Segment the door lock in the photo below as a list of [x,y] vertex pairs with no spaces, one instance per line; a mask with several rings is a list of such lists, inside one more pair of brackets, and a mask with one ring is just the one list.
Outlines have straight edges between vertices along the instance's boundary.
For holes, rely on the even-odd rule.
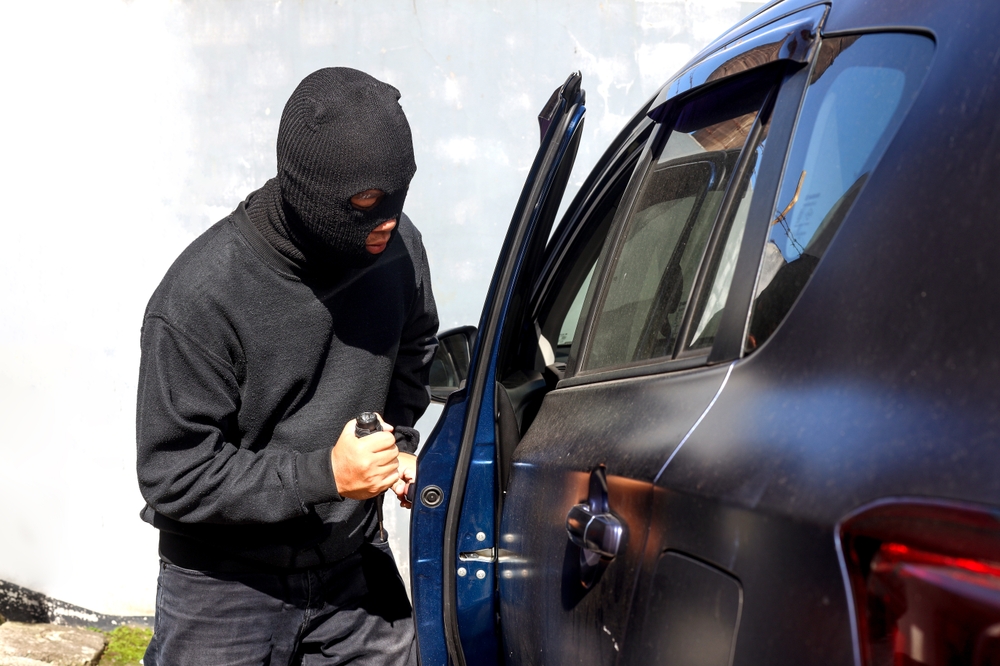
[[430,485],[423,489],[420,495],[420,498],[423,505],[428,508],[435,508],[441,504],[444,498],[443,492],[438,486]]

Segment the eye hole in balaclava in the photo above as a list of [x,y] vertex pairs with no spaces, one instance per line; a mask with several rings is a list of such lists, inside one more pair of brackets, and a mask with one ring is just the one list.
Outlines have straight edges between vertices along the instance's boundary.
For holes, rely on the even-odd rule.
[[[280,122],[277,145],[278,182],[288,226],[309,262],[331,262],[351,266],[367,265],[378,257],[365,251],[365,240],[377,225],[400,216],[410,181],[416,170],[409,124],[398,102],[400,95],[397,89],[362,72],[348,68],[326,68],[309,75],[297,87],[286,104]],[[359,210],[351,204],[351,196],[372,189],[385,192],[378,204],[366,210]]]

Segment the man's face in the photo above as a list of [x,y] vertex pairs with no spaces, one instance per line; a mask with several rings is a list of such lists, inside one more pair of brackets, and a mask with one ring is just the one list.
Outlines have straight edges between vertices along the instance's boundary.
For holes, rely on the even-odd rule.
[[[365,242],[365,249],[369,254],[377,255],[384,251],[398,220],[394,218],[379,224],[368,236]],[[385,195],[383,191],[376,189],[370,189],[357,193],[351,197],[351,204],[356,210],[366,211],[376,207]]]

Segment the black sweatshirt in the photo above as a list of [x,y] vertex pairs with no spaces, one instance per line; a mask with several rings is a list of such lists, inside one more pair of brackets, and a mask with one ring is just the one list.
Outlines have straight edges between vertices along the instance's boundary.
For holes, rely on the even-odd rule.
[[[290,570],[331,563],[353,552],[374,534],[374,500],[356,501],[338,495],[329,453],[346,423],[363,411],[379,411],[390,425],[412,426],[430,401],[425,386],[438,323],[421,235],[404,214],[383,254],[368,268],[348,270],[326,284],[314,283],[268,244],[248,219],[243,203],[235,212],[206,231],[178,257],[151,298],[143,320],[137,410],[137,468],[141,492],[146,502],[141,518],[160,529],[160,557],[182,567],[215,570]],[[399,449],[413,451],[404,439]]]

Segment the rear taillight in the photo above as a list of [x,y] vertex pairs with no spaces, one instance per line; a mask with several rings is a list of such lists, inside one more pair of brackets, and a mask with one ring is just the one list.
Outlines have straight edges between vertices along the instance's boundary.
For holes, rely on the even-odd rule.
[[1000,666],[1000,517],[996,512],[962,505],[920,501],[897,501],[881,503],[863,510],[843,521],[840,528],[841,545],[853,596],[861,661],[866,666],[954,665]]

